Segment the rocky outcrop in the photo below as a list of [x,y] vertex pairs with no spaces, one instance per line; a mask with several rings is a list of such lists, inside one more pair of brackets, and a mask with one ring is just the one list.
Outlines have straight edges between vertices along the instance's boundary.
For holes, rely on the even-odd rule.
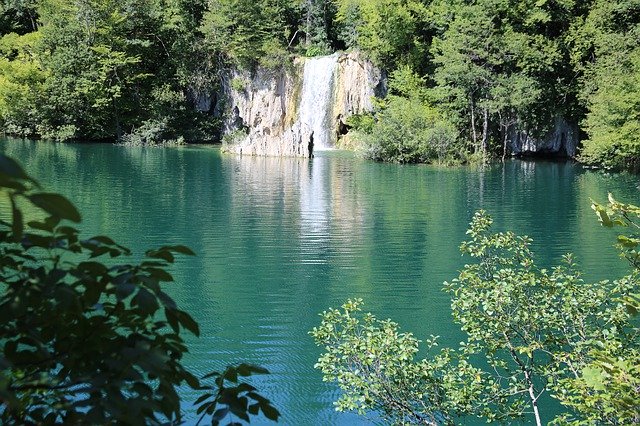
[[339,122],[335,122],[337,126],[346,124],[345,119],[352,115],[372,111],[374,97],[383,98],[387,95],[387,81],[385,73],[378,69],[370,61],[363,59],[357,52],[345,55],[341,55],[338,59],[337,88],[335,95],[334,108],[334,115]]
[[509,136],[511,143],[511,152],[515,155],[548,155],[560,157],[574,157],[576,153],[579,137],[577,124],[570,123],[564,118],[558,117],[555,121],[555,125],[547,134],[542,137],[533,137],[529,131],[516,129],[512,130]]
[[349,116],[369,111],[373,108],[372,97],[386,95],[386,79],[382,72],[356,52],[351,52],[316,58],[300,58],[295,61],[291,70],[269,71],[261,68],[253,73],[233,71],[224,86],[224,93],[227,101],[224,127],[225,150],[243,155],[294,156],[311,157],[315,149],[325,149],[334,146],[338,136],[346,127],[345,121]]
[[[303,142],[306,138],[300,126],[294,126],[297,105],[296,90],[300,85],[298,72],[287,72],[283,69],[276,71],[259,69],[252,74],[245,71],[233,71],[224,85],[225,98],[227,102],[223,130],[226,150],[240,154],[278,156],[308,156],[308,147]],[[301,64],[295,63],[293,68],[297,70]]]

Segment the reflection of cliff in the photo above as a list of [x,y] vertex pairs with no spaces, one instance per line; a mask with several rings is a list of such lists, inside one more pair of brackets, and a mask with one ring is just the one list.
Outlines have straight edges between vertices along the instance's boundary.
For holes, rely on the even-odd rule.
[[318,251],[317,255],[328,251],[337,256],[342,246],[341,241],[342,237],[356,238],[359,234],[365,215],[353,182],[353,176],[346,174],[340,160],[319,156],[310,161],[292,158],[260,157],[224,157],[224,161],[230,169],[234,170],[231,193],[232,197],[231,215],[242,221],[247,212],[267,218],[282,227],[281,232],[295,231],[301,253],[312,255],[314,246]]

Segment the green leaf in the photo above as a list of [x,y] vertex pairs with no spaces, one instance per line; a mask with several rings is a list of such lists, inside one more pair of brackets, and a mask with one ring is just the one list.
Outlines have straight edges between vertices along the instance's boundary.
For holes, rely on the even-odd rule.
[[180,332],[180,330],[178,316],[177,314],[178,310],[173,308],[165,307],[165,310],[164,310],[167,321],[176,334]]
[[163,259],[169,263],[173,263],[175,259],[171,252],[167,250],[157,250],[147,252],[147,257],[158,258]]
[[53,193],[38,193],[27,196],[34,204],[53,216],[56,216],[60,218],[69,220],[77,223],[81,221],[81,217],[79,212],[71,202],[61,195]]
[[163,269],[159,268],[153,268],[149,267],[151,268],[145,268],[145,271],[152,277],[158,280],[159,281],[171,282],[174,280],[172,276],[167,272]]
[[198,405],[205,401],[206,400],[213,397],[214,395],[211,393],[206,393],[202,395],[194,402],[193,406],[194,405]]
[[0,172],[11,177],[19,179],[31,181],[35,183],[24,171],[20,165],[16,161],[9,157],[3,154],[0,154]]
[[640,239],[635,238],[631,238],[623,235],[619,235],[617,238],[618,242],[625,248],[630,249],[632,249],[636,247],[640,244]]
[[98,242],[102,244],[113,246],[117,246],[117,245],[111,238],[104,236],[99,235],[101,236],[94,236],[90,238],[90,241],[93,241]]
[[193,389],[199,389],[200,385],[199,381],[195,376],[190,373],[185,371],[184,376],[185,380],[189,386]]
[[128,282],[121,282],[123,283],[117,285],[116,288],[116,296],[119,300],[123,300],[130,296],[136,289],[137,287],[134,283]]
[[226,408],[221,408],[215,411],[213,415],[212,420],[213,421],[219,422],[220,421],[227,416],[230,410],[229,409],[229,408],[224,407]]
[[269,404],[261,404],[260,408],[267,419],[274,421],[277,421],[280,416],[279,412],[276,408]]
[[11,196],[12,220],[12,231],[14,240],[19,241],[22,237],[24,228],[22,212],[18,209],[15,203],[15,200]]
[[183,311],[176,311],[177,317],[180,323],[183,327],[191,332],[196,336],[199,336],[199,327],[197,322],[187,313]]
[[236,367],[238,374],[245,377],[250,376],[253,374],[269,374],[268,370],[262,367],[250,364],[242,363]]
[[213,372],[208,373],[202,377],[203,380],[206,379],[213,377],[217,377],[220,376],[220,373],[215,371]]
[[195,256],[195,254],[191,249],[186,246],[182,245],[174,245],[172,246],[168,246],[162,247],[174,252],[182,254],[191,256]]
[[156,297],[144,288],[141,288],[137,293],[132,300],[133,304],[138,306],[146,315],[151,315],[157,310],[159,306]]

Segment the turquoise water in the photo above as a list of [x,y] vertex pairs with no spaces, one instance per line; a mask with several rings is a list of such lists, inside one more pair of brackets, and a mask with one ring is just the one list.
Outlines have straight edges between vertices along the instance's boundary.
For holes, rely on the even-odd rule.
[[[334,411],[331,403],[338,395],[335,386],[324,383],[313,365],[320,352],[307,333],[319,321],[318,313],[330,307],[337,307],[349,297],[363,297],[367,309],[382,317],[390,317],[418,336],[442,335],[442,344],[456,345],[463,337],[451,319],[448,296],[441,291],[442,282],[455,277],[464,260],[457,251],[473,212],[483,207],[493,215],[496,229],[509,229],[532,236],[539,263],[548,266],[569,250],[575,253],[589,280],[621,275],[627,266],[617,258],[611,233],[599,227],[589,206],[589,198],[605,201],[608,190],[624,201],[640,203],[640,177],[626,174],[605,174],[585,170],[573,163],[511,161],[483,169],[406,166],[371,163],[341,152],[321,152],[312,160],[281,158],[254,158],[223,155],[216,147],[128,148],[108,145],[37,143],[13,140],[2,143],[2,149],[25,165],[26,169],[50,190],[59,191],[75,202],[83,213],[82,229],[88,234],[108,234],[137,253],[167,243],[185,243],[197,253],[197,257],[180,259],[173,270],[177,282],[168,289],[182,307],[190,311],[201,325],[202,337],[189,339],[191,354],[186,360],[193,371],[203,374],[241,360],[266,366],[273,373],[255,381],[263,393],[272,399],[283,415],[282,424],[310,425],[367,423],[366,419]],[[185,400],[196,399],[185,389]]]

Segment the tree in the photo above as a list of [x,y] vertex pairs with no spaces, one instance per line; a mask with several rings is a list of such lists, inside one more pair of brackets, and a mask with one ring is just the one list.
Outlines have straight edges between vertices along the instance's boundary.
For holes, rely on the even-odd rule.
[[372,116],[360,116],[349,121],[354,128],[353,138],[363,146],[365,156],[376,161],[388,161],[402,163],[428,163],[432,162],[443,163],[460,161],[463,156],[456,150],[457,132],[454,125],[437,109],[426,100],[424,81],[406,65],[391,73],[389,80],[390,94],[383,100],[377,100]]
[[617,1],[596,1],[582,23],[574,29],[572,35],[573,59],[576,69],[580,72],[582,85],[581,96],[588,110],[583,126],[588,135],[581,153],[581,161],[610,168],[619,168],[637,169],[640,165],[640,127],[637,122],[640,111],[640,49],[637,42],[640,29],[640,22],[637,17],[640,12],[640,7],[636,1],[615,0]]
[[289,23],[289,17],[293,12],[294,6],[291,1],[275,0],[262,0],[258,1],[240,0],[210,0],[208,9],[204,15],[201,30],[208,48],[225,59],[223,66],[238,65],[243,68],[251,68],[259,63],[264,62],[273,66],[281,66],[283,58],[287,57],[286,49],[293,32]]
[[0,4],[0,34],[14,33],[23,34],[37,30],[37,15],[36,6],[37,0],[3,0]]
[[155,2],[140,2],[136,0],[94,0],[86,2],[78,2],[71,0],[42,0],[39,5],[41,42],[40,61],[50,73],[47,83],[45,102],[46,120],[43,127],[50,129],[50,136],[65,139],[81,137],[95,139],[117,138],[137,127],[148,117],[146,106],[153,88],[152,76],[160,70],[166,50],[162,48],[161,27],[162,21]]
[[423,2],[412,0],[368,0],[364,1],[350,0],[337,0],[336,24],[338,28],[338,33],[342,38],[347,47],[357,47],[364,51],[378,65],[391,71],[406,64],[422,72],[429,59],[428,49],[433,32],[428,11]]
[[31,136],[35,134],[42,118],[38,105],[43,102],[47,73],[42,67],[35,54],[35,50],[39,37],[39,33],[30,33],[20,36],[15,33],[11,33],[0,38],[0,121],[2,126],[7,132],[23,136]]
[[205,386],[183,366],[183,356],[188,350],[181,334],[185,330],[198,336],[198,324],[165,293],[163,284],[174,280],[166,268],[175,261],[175,254],[194,255],[189,248],[177,245],[147,251],[143,260],[138,263],[118,263],[116,259],[130,254],[129,250],[104,235],[83,239],[77,230],[63,221],[80,223],[80,214],[68,200],[60,195],[41,191],[38,183],[26,174],[16,162],[0,155],[0,188],[3,198],[3,219],[0,223],[0,343],[0,421],[4,424],[46,424],[65,423],[94,424],[123,423],[136,425],[180,422],[182,415],[177,387],[185,383],[192,388],[208,391],[197,401],[199,413],[212,416],[213,425],[229,415],[247,420],[261,411],[267,418],[276,420],[279,415],[276,409],[249,384],[238,381],[238,376],[267,373],[265,369],[245,364],[228,368],[225,372],[208,374],[204,379],[215,377],[214,384]]
[[[566,420],[571,420],[575,424],[607,423],[612,424],[634,424],[640,422],[640,365],[640,332],[637,321],[627,323],[617,334],[603,344],[593,345],[590,355],[592,359],[583,369],[580,375],[574,378],[569,378],[560,384],[565,390],[562,402],[580,412],[580,417],[571,419],[567,415]],[[620,227],[630,230],[617,236],[617,246],[622,256],[629,262],[633,269],[631,274],[622,279],[629,282],[630,291],[620,296],[617,302],[624,306],[632,318],[637,317],[640,310],[640,250],[640,207],[619,202],[610,193],[607,205],[603,205],[593,202],[592,206],[602,225],[609,228]]]
[[[558,115],[573,120],[577,115],[575,73],[569,63],[569,55],[565,40],[571,23],[580,13],[579,6],[571,1],[539,1],[483,0],[478,2],[433,2],[429,8],[433,15],[434,26],[443,28],[434,38],[431,48],[435,69],[433,73],[433,95],[450,114],[456,116],[459,128],[473,142],[469,149],[484,156],[489,152],[497,152],[500,146],[505,157],[508,139],[514,130],[525,130],[530,134],[541,136],[548,131]],[[548,107],[551,101],[555,107]]]
[[[466,342],[456,351],[445,349],[446,359],[439,355],[416,362],[411,360],[417,351],[417,340],[411,336],[396,333],[397,325],[365,315],[363,325],[352,317],[353,306],[347,303],[344,315],[334,310],[323,313],[322,325],[312,331],[317,343],[327,349],[316,366],[323,371],[325,380],[336,380],[347,393],[338,404],[339,409],[377,410],[387,417],[400,422],[406,415],[406,407],[414,407],[426,424],[449,424],[458,416],[471,415],[483,417],[490,421],[506,421],[528,417],[538,425],[553,420],[552,415],[539,405],[540,398],[549,395],[559,400],[569,411],[554,419],[560,423],[590,424],[597,422],[624,424],[639,421],[637,385],[640,381],[637,361],[640,345],[637,326],[629,318],[637,308],[639,280],[638,270],[621,279],[590,284],[583,282],[570,254],[564,257],[563,264],[550,270],[536,268],[529,246],[531,239],[508,232],[491,233],[492,219],[483,212],[477,212],[470,225],[469,239],[462,244],[460,251],[478,260],[463,267],[458,277],[445,285],[445,290],[452,294],[452,310],[454,319],[468,336]],[[612,202],[610,209],[618,217],[611,221],[605,208],[595,207],[604,223],[631,224],[631,216],[638,213],[638,207]],[[637,260],[638,239],[636,234],[619,238],[631,260]],[[471,372],[478,382],[437,380],[438,386],[429,383],[434,380],[433,365],[439,365],[439,374],[467,378]],[[425,392],[403,392],[405,388],[413,389],[399,370],[407,371]],[[399,402],[384,395],[398,395]],[[382,381],[385,393],[378,392]],[[460,407],[460,401],[467,401],[468,405]],[[461,399],[462,391],[471,393]]]
[[19,36],[13,32],[2,37],[0,99],[4,129],[9,133],[62,140],[73,139],[121,139],[129,142],[154,143],[182,140],[211,140],[219,123],[207,115],[211,111],[196,111],[197,97],[211,96],[217,82],[214,62],[204,47],[199,29],[205,7],[204,0],[186,3],[180,0],[95,0],[83,2],[72,0],[42,0],[28,3],[38,13],[32,32]]
[[[362,299],[348,300],[342,307],[342,311],[333,309],[323,312],[321,324],[310,332],[318,345],[324,346],[326,352],[319,358],[315,367],[323,371],[323,380],[338,382],[343,393],[335,404],[338,411],[355,411],[362,415],[371,410],[379,413],[386,422],[392,424],[453,424],[453,420],[459,416],[471,412],[476,408],[479,395],[484,391],[485,385],[480,377],[483,373],[454,351],[445,348],[432,358],[414,361],[420,342],[410,333],[399,333],[399,325],[389,320],[381,321],[371,314],[361,315]],[[437,338],[433,336],[426,343],[431,351],[437,346]]]

